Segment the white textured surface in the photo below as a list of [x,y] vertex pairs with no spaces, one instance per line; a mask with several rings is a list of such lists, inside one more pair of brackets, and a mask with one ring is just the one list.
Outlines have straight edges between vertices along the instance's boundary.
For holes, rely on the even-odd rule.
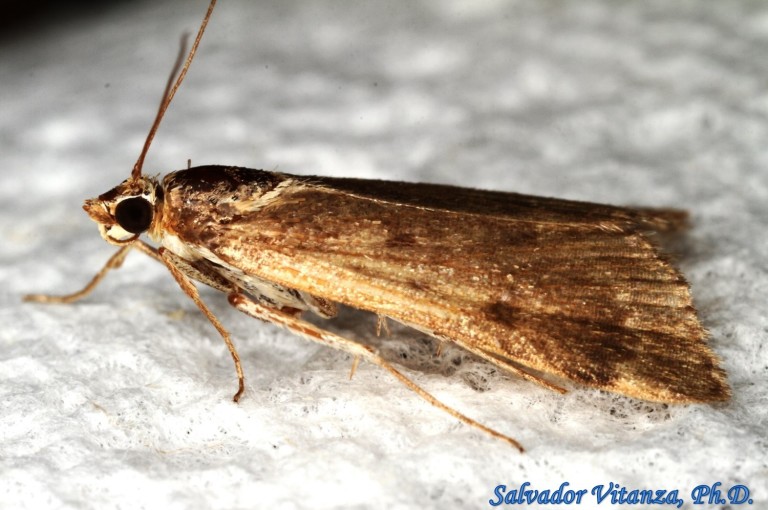
[[[236,338],[248,378],[247,395],[239,406],[230,402],[235,377],[223,343],[160,266],[135,254],[90,297],[71,307],[22,304],[19,296],[29,291],[69,292],[86,282],[112,252],[80,209],[81,200],[109,189],[127,176],[142,142],[183,30],[195,30],[206,5],[203,1],[136,3],[0,46],[0,483],[0,508],[185,508],[486,507],[496,484],[556,489],[564,480],[579,489],[615,481],[630,488],[678,489],[685,501],[695,484],[744,483],[752,489],[756,509],[768,505],[766,315],[768,279],[768,7],[758,2],[539,2],[221,2],[200,52],[147,160],[147,172],[164,172],[194,164],[221,163],[303,173],[442,182],[620,204],[671,205],[691,209],[696,226],[685,241],[681,265],[692,284],[696,303],[733,385],[734,399],[726,405],[665,408],[580,388],[563,397],[514,379],[486,373],[485,392],[471,389],[485,367],[468,359],[448,378],[455,350],[435,367],[411,351],[408,374],[439,397],[482,422],[516,437],[529,449],[525,456],[429,407],[378,368],[363,364],[349,382],[350,359],[233,312],[213,290],[202,293]],[[366,315],[348,311],[336,324],[338,332],[372,338],[375,321]],[[394,359],[410,343],[424,349],[420,335],[398,327],[387,351]]]

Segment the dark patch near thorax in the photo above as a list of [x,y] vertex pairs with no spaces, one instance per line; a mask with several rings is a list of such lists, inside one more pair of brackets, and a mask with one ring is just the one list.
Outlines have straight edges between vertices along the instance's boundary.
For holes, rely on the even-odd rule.
[[212,165],[192,168],[171,173],[164,178],[163,185],[166,195],[165,220],[168,230],[176,233],[180,238],[202,244],[211,249],[215,249],[216,239],[222,234],[221,227],[237,220],[242,216],[235,204],[249,200],[253,200],[272,190],[285,179],[281,175],[260,170]]
[[198,195],[207,198],[225,193],[241,191],[245,188],[251,189],[255,188],[263,193],[272,189],[284,179],[281,175],[259,170],[236,167],[230,167],[218,165],[209,165],[169,173],[163,180],[163,188],[172,190],[182,188],[188,196]]

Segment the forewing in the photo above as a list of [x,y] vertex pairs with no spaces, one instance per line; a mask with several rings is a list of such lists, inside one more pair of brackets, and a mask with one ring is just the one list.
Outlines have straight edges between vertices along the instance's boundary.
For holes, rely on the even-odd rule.
[[475,350],[481,350],[506,363],[512,362],[589,385],[647,399],[672,402],[724,400],[729,395],[724,376],[705,341],[706,334],[696,318],[686,281],[659,253],[642,231],[651,226],[665,226],[669,215],[589,204],[443,186],[284,176],[266,200],[235,203],[237,214],[216,212],[215,234],[186,240],[202,246],[221,263],[290,288],[393,318]]

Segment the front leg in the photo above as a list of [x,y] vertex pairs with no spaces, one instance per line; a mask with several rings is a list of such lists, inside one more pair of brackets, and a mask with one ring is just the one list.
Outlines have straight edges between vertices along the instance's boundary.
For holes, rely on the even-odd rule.
[[22,299],[27,302],[50,303],[71,303],[83,298],[92,292],[104,278],[110,270],[117,269],[121,267],[127,255],[131,248],[135,248],[156,260],[161,261],[160,257],[157,250],[142,241],[138,240],[131,244],[123,245],[117,252],[112,255],[101,269],[83,289],[70,294],[61,296],[44,294],[26,294]]
[[80,290],[67,295],[29,294],[25,295],[22,299],[27,302],[48,303],[72,303],[86,296],[92,292],[103,279],[110,270],[119,268],[122,264],[127,254],[133,245],[125,245],[109,258],[105,265],[101,269],[91,280],[87,285]]
[[227,289],[223,288],[225,280],[218,274],[204,271],[164,248],[159,248],[158,253],[161,260],[169,270],[181,288],[193,301],[217,330],[225,342],[230,352],[234,362],[238,379],[238,390],[232,399],[237,403],[244,392],[244,375],[239,356],[229,333],[201,299],[197,290],[190,278],[198,279],[221,290],[232,290],[232,285]]

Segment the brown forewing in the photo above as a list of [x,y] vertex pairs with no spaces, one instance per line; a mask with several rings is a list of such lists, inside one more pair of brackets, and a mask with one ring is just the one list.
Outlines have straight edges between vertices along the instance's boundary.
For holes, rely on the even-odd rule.
[[[220,261],[255,276],[329,300],[390,317],[466,347],[488,353],[506,364],[511,362],[585,384],[649,400],[672,402],[718,401],[730,396],[724,374],[705,341],[706,333],[698,321],[685,279],[658,251],[646,234],[649,229],[672,230],[682,224],[683,215],[672,211],[641,210],[437,185],[294,176],[242,169],[204,167],[170,174],[166,179],[165,223],[185,242],[210,253]],[[212,188],[220,199],[210,200]]]

